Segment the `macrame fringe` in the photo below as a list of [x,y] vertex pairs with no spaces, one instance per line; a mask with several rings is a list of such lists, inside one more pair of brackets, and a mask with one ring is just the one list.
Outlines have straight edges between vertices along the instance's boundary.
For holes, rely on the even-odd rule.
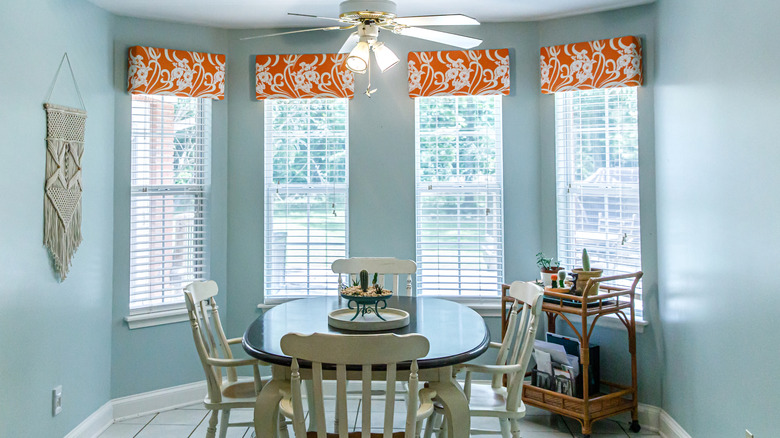
[[65,280],[72,263],[72,259],[82,240],[81,229],[82,214],[81,211],[81,202],[80,200],[67,230],[63,224],[56,209],[47,196],[45,198],[44,213],[45,217],[44,244],[48,249],[54,261],[56,269],[59,273],[61,280]]

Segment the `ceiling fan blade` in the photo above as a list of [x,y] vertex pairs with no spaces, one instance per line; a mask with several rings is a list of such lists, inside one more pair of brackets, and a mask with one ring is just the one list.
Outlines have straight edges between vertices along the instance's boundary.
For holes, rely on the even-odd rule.
[[342,46],[338,52],[339,54],[348,53],[356,46],[359,41],[359,36],[356,32],[351,34]]
[[348,20],[344,20],[340,18],[326,17],[312,15],[308,14],[292,13],[288,13],[288,15],[305,17],[322,19],[327,20],[343,22],[352,22]]
[[457,25],[480,25],[479,21],[471,17],[460,14],[445,14],[443,15],[415,16],[405,17],[398,17],[393,20],[396,23],[408,26],[434,26]]
[[395,33],[402,35],[436,42],[466,49],[469,49],[477,46],[482,43],[482,40],[455,34],[444,32],[415,27],[402,27],[394,30]]
[[323,30],[326,31],[331,30],[348,29],[349,27],[332,26],[330,27],[315,28],[292,31],[277,33],[270,34],[260,35],[249,37],[240,38],[241,41],[254,39],[261,38],[277,36],[300,33]]

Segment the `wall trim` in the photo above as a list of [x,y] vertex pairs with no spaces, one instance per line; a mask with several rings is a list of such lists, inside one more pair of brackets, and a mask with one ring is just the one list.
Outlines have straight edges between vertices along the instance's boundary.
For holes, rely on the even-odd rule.
[[76,438],[97,437],[103,432],[115,421],[113,417],[112,400],[103,405],[90,415],[75,428],[64,437],[67,438]]
[[[96,438],[115,422],[163,411],[175,409],[203,401],[206,391],[206,380],[114,399],[103,405],[69,433],[64,438]],[[657,432],[664,438],[692,438],[689,434],[667,413],[657,406],[640,403],[638,409],[640,424],[643,430]]]
[[205,381],[196,382],[114,399],[106,403],[65,436],[65,438],[96,438],[115,422],[146,415],[152,413],[170,410],[200,402],[202,402],[207,390]]
[[113,421],[119,421],[145,415],[156,412],[175,409],[195,403],[203,401],[207,391],[205,380],[204,381],[196,382],[124,397],[115,399],[111,401],[113,408]]
[[660,410],[659,433],[662,438],[691,438],[691,435],[686,432],[667,412]]

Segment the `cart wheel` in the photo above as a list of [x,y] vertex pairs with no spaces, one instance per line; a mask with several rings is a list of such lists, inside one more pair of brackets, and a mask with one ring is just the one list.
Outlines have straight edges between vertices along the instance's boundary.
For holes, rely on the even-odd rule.
[[640,426],[638,421],[637,420],[633,420],[630,425],[629,430],[632,432],[637,433],[641,430],[641,426]]

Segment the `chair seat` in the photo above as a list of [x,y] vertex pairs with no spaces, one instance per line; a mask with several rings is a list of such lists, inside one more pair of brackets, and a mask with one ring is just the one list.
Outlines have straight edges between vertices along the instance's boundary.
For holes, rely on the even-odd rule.
[[512,418],[522,418],[525,414],[525,405],[521,402],[517,410],[511,412],[507,411],[506,388],[493,389],[490,384],[471,383],[471,394],[469,402],[469,407],[472,416],[482,416]]
[[[222,391],[223,403],[246,403],[247,407],[254,407],[257,398],[254,381],[252,378],[240,378],[236,382],[231,383],[226,381],[223,382]],[[204,403],[208,409],[212,403],[211,399],[207,396],[204,401]],[[233,406],[237,408],[242,406]]]

